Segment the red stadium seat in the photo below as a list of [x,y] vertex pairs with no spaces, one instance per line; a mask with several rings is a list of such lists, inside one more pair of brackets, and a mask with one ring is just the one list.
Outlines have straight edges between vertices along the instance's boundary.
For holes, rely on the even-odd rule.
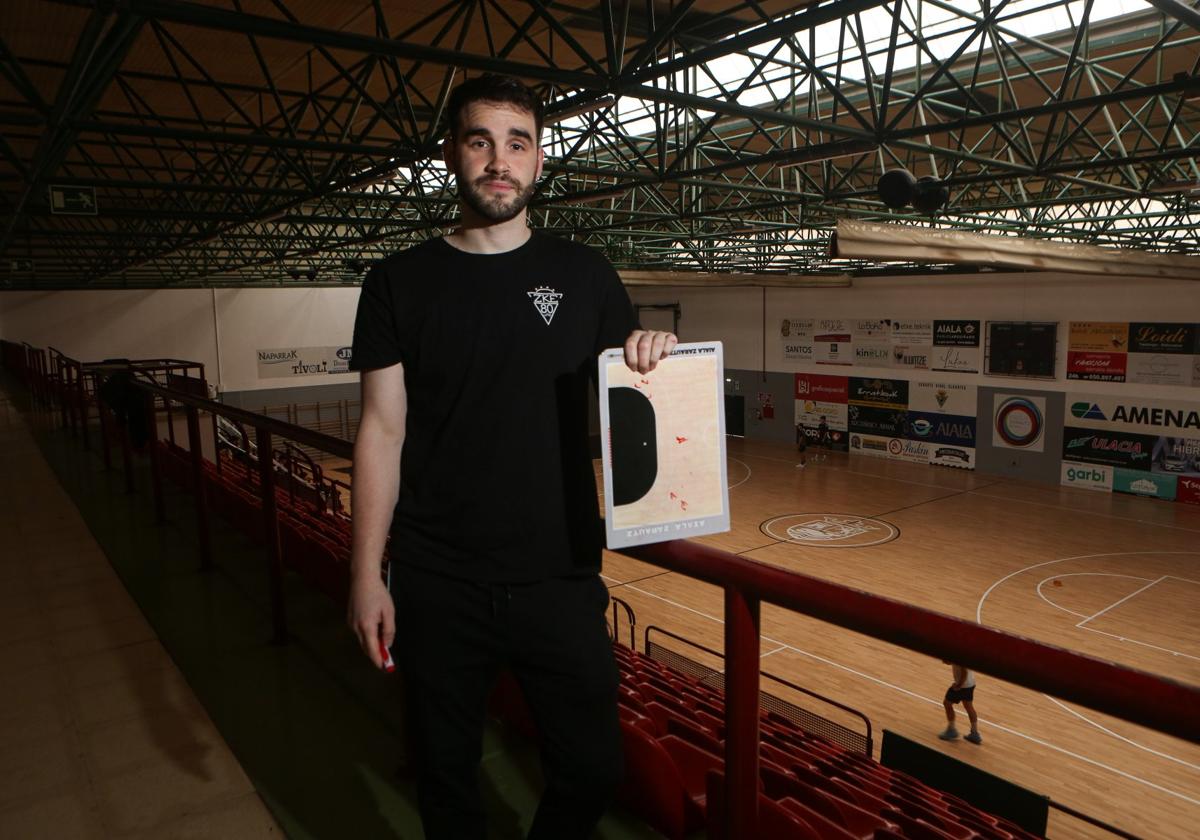
[[[756,837],[772,840],[850,840],[848,835],[825,834],[796,814],[761,794],[758,800],[758,829]],[[716,770],[708,774],[708,840],[733,840],[724,833],[724,775]]]
[[788,783],[778,779],[773,780],[782,796],[775,795],[770,786],[764,786],[764,792],[773,797],[782,800],[789,799],[813,811],[859,838],[870,838],[876,829],[889,827],[894,825],[875,813],[836,796],[806,784],[793,777],[792,783]]
[[656,736],[660,734],[656,730],[654,721],[649,717],[635,710],[623,705],[619,705],[618,708],[620,720],[631,724],[642,729],[652,736]]
[[673,716],[667,720],[667,734],[676,736],[716,755],[722,755],[724,751],[723,744],[712,731],[683,719]]
[[968,830],[964,833],[959,832],[950,833],[922,819],[912,817],[894,808],[882,810],[879,815],[890,821],[897,824],[903,833],[903,836],[912,840],[959,840],[964,837],[969,838],[974,834]]
[[710,752],[686,740],[673,735],[659,737],[659,742],[672,758],[683,779],[685,789],[695,805],[703,813],[706,796],[706,775],[711,770],[719,770],[723,768],[724,759],[718,754]]
[[683,775],[670,754],[654,737],[632,724],[621,722],[625,760],[625,773],[619,796],[620,801],[670,840],[680,840],[703,824],[704,811],[698,807],[685,786]]
[[[778,803],[781,808],[798,817],[818,832],[819,836],[825,840],[863,840],[864,835],[854,834],[840,823],[824,815],[818,811],[789,796]],[[887,826],[886,821],[880,820],[881,827]]]

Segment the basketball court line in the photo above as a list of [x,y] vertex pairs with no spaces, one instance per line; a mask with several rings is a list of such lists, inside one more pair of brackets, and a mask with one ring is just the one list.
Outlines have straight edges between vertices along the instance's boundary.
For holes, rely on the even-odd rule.
[[[1200,770],[1200,766],[1141,744],[1104,726],[1096,721],[1092,720],[1053,697],[1044,695],[1064,711],[1095,727],[1100,729],[1110,736],[1126,742],[1132,746],[1165,759],[1178,763],[1191,769]],[[1039,582],[1036,593],[1047,603],[1059,610],[1081,618],[1086,617],[1082,614],[1061,606],[1046,596],[1042,591],[1044,584],[1055,579],[1079,576],[1116,577],[1145,581],[1150,579],[1127,575],[1108,573],[1094,573],[1083,572],[1048,577]],[[1099,633],[1126,642],[1137,644],[1177,656],[1182,656],[1193,659],[1200,659],[1194,656],[1148,643],[1083,626],[1081,622],[1075,626],[1090,632]],[[1172,576],[1165,576],[1159,579],[1176,579]]]
[[[1052,575],[1045,578],[1037,584],[1035,591],[1042,600],[1059,610],[1070,614],[1082,619],[1087,617],[1085,615],[1062,606],[1045,595],[1041,588],[1048,582],[1071,577],[1118,577],[1141,581],[1146,581],[1150,579],[1135,576],[1115,573],[1103,573],[1079,572],[1062,575]],[[1081,627],[1078,623],[1075,627]]]
[[[971,489],[959,490],[951,492],[946,495],[937,497],[905,506],[878,514],[877,516],[881,517],[908,510],[923,505],[951,498],[957,496],[966,495],[975,491]],[[983,486],[990,487],[1004,482],[997,481]]]
[[1087,717],[1081,713],[1071,708],[1056,698],[1044,695],[1063,710],[1073,715],[1083,721],[1099,729],[1112,737],[1125,742],[1131,746],[1162,758],[1179,764],[1193,770],[1200,770],[1200,765],[1195,764],[1144,745],[1118,733]]
[[[1125,771],[1006,726],[980,717],[980,721],[999,730],[1122,777],[1200,807],[1200,800],[1191,797]],[[933,706],[941,707],[943,702],[922,695],[882,679],[813,653],[801,649],[764,635],[759,638],[782,648],[847,672],[879,685],[893,690]],[[724,620],[661,596],[636,587],[627,587],[638,593],[692,613],[724,626]],[[1159,553],[1200,554],[1200,552],[1138,552],[1143,553]],[[602,578],[618,583],[602,574]]]
[[1082,628],[1086,624],[1096,618],[1104,614],[1141,593],[1166,579],[1166,575],[1148,583],[1144,586],[1126,596],[1111,604],[1107,607],[1079,622],[1075,627]]
[[[992,584],[984,593],[977,604],[976,622],[982,624],[982,610],[984,602],[997,587],[1016,576],[1033,569],[1068,561],[1100,558],[1148,555],[1200,555],[1198,551],[1134,551],[1100,553],[1062,558],[1032,565],[1011,573]],[[1197,765],[1146,746],[1117,733],[1077,711],[1068,707],[1056,698],[1043,693],[1044,697],[1065,711],[1105,733],[1138,749],[1193,769],[1200,769]],[[1200,805],[1198,801],[1113,768],[1115,772],[1177,796],[1191,803]],[[1112,636],[1123,641],[1131,641],[1151,647],[1155,646],[1123,638],[1110,633],[1082,626],[1086,622],[1081,622],[1074,626],[1080,629]],[[1051,576],[1038,584],[1038,595],[1053,606],[1077,616],[1082,614],[1060,607],[1041,594],[1040,589],[1042,583],[1055,577]],[[1127,596],[1092,616],[1094,618],[1133,596]],[[1163,576],[1139,589],[1136,594],[1171,576]],[[1090,573],[1071,573],[1060,577],[1083,575]],[[1176,655],[1189,656],[1178,652],[1166,650]],[[1141,580],[1149,580],[1145,578],[1135,578]]]
[[[776,539],[774,542],[767,544],[750,548],[737,552],[732,552],[739,556],[745,556],[751,553],[767,548],[775,547],[779,545],[794,544],[789,541]],[[759,530],[762,534],[761,527],[761,523]],[[752,560],[755,558],[746,558]],[[763,561],[754,561],[758,563]]]
[[745,468],[748,474],[745,477],[735,484],[728,485],[728,489],[731,490],[747,482],[751,478],[752,474],[751,468],[741,460],[727,456],[728,460],[739,464]]
[[[638,583],[672,573],[668,570],[657,573],[653,574],[627,582],[627,584],[631,584]],[[611,589],[617,587],[609,587]],[[625,583],[620,585],[626,585]]]
[[[760,523],[759,528],[760,533],[777,540],[777,544],[788,544],[816,548],[835,548],[839,549],[871,547],[884,544],[898,538],[901,534],[899,527],[891,523],[873,516],[833,514],[818,514],[806,512],[779,515]],[[782,539],[771,533],[770,529],[776,522],[801,516],[822,516],[826,518],[849,516],[837,524],[863,527],[862,523],[871,521],[879,522],[887,526],[893,533],[885,539],[869,543],[849,543],[844,545],[828,544],[824,545],[815,541],[803,542],[792,538]],[[880,530],[875,527],[863,530]]]
[[[1068,575],[1053,575],[1038,583],[1037,589],[1038,597],[1054,608],[1085,619],[1084,613],[1072,611],[1052,600],[1041,591],[1046,582],[1062,577],[1127,577],[1135,581],[1149,581],[1149,577],[1136,577],[1132,575],[1117,575],[1104,571],[1075,571]],[[1085,628],[1081,623],[1074,625],[1082,630],[1113,638],[1119,642],[1126,642],[1175,656],[1181,656],[1185,659],[1200,660],[1200,657],[1171,648],[1167,648],[1116,634],[1107,630],[1098,630],[1094,628]],[[1186,581],[1200,586],[1200,582],[1190,581],[1185,577],[1176,577],[1172,575],[1165,575],[1159,580],[1174,581]]]
[[1184,555],[1195,555],[1200,556],[1200,551],[1124,551],[1120,552],[1109,552],[1079,555],[1045,561],[1027,566],[1012,572],[994,582],[983,594],[978,601],[976,611],[976,622],[982,625],[982,609],[985,602],[994,590],[1009,580],[1028,571],[1054,564],[1078,560],[1084,560],[1108,557],[1117,557],[1151,555],[1167,556]]
[[[1102,517],[1108,519],[1186,531],[1200,534],[1200,528],[1194,528],[1117,515],[1110,513],[1050,504],[1018,498],[998,496],[990,494],[978,493],[979,497],[1014,502],[1057,510],[1066,511],[1073,514],[1084,514]],[[1082,490],[1079,492],[1096,492],[1092,491]]]
[[[731,490],[747,482],[752,476],[752,471],[749,466],[739,459],[727,456],[728,460],[733,462],[739,464],[746,469],[747,475],[736,483],[728,485],[728,489]],[[602,459],[596,458],[592,458],[594,477],[599,480],[603,478],[603,464]]]
[[[852,470],[847,467],[836,466],[826,461],[827,466],[825,468],[853,475],[865,476],[872,479],[890,481],[944,490],[949,489],[945,485],[935,484],[888,476]],[[753,453],[740,453],[742,457],[766,460],[782,463],[793,464],[792,460]],[[1005,483],[1002,481],[994,483]]]

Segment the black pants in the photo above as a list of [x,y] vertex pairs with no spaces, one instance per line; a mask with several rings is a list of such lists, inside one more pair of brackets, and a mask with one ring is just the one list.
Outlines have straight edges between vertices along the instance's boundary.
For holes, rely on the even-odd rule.
[[393,569],[392,589],[397,609],[397,640],[394,647],[403,674],[408,712],[409,748],[418,783],[419,806],[427,840],[482,840],[487,834],[478,778],[487,697],[499,670],[506,665],[515,673],[538,726],[546,787],[528,836],[533,840],[567,840],[588,838],[617,788],[623,765],[617,707],[618,677],[605,622],[608,592],[599,578],[555,579],[528,584],[480,584],[405,567]]

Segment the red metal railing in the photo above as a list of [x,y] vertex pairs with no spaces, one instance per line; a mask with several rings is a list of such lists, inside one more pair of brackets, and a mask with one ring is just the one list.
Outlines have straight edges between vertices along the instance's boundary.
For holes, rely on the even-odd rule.
[[[726,680],[726,832],[731,837],[756,837],[758,788],[760,608],[764,601],[924,654],[959,663],[980,672],[1194,742],[1200,742],[1200,688],[880,596],[775,567],[700,544],[680,540],[626,549],[621,553],[669,570],[724,588]],[[255,428],[259,452],[271,452],[273,434],[346,458],[352,458],[351,443],[274,419],[140,381],[137,386],[154,395],[185,406],[197,488],[201,456],[197,416],[202,409]],[[280,553],[274,514],[274,481],[270,468],[262,473],[263,510],[277,637],[286,636]],[[197,493],[199,537],[202,552],[208,550],[208,516],[202,493]]]

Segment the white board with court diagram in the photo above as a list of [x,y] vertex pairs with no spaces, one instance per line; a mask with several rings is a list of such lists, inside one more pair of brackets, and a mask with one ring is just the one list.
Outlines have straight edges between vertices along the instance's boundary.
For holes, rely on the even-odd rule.
[[726,463],[722,343],[682,343],[650,373],[641,374],[626,367],[623,349],[606,350],[599,358],[600,403],[607,545],[610,549],[729,531],[730,525]]

